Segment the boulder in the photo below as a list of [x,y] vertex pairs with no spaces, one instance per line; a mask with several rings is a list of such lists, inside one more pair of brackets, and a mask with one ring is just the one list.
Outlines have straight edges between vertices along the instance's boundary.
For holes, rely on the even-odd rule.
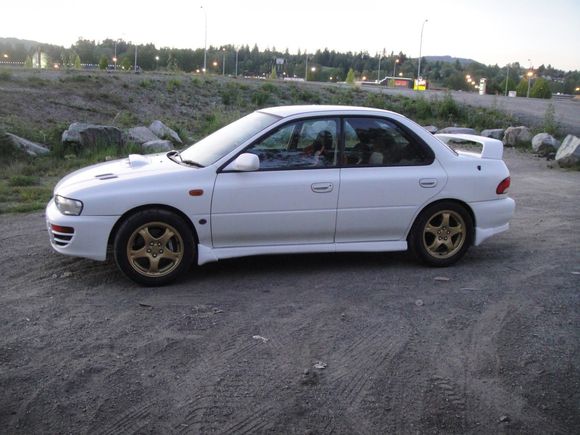
[[429,126],[425,126],[422,128],[425,128],[429,133],[434,134],[438,132],[438,128],[436,126],[430,125]]
[[141,145],[147,142],[159,140],[159,137],[154,134],[149,128],[143,126],[140,126],[129,129],[127,133],[128,139],[131,142]]
[[33,142],[10,133],[6,133],[6,136],[13,146],[25,152],[31,156],[38,156],[48,154],[49,150],[46,146]]
[[142,144],[141,147],[144,153],[148,154],[152,153],[168,151],[174,149],[173,143],[168,140],[164,140],[156,139],[158,140],[149,141]]
[[508,127],[505,131],[503,141],[504,145],[509,146],[514,146],[523,144],[527,144],[532,140],[532,135],[530,129],[524,126],[519,126],[517,127]]
[[505,130],[503,129],[484,129],[480,134],[481,136],[486,137],[493,138],[498,140],[502,140],[504,135]]
[[120,145],[123,143],[122,132],[118,128],[111,126],[98,125],[83,123],[72,123],[69,127],[62,135],[62,144],[76,144],[85,147],[93,147],[113,145]]
[[555,158],[560,167],[572,167],[580,164],[580,139],[576,136],[572,135],[568,135],[564,140],[558,149]]
[[438,133],[443,134],[465,134],[476,135],[478,134],[476,130],[470,128],[456,127],[446,127],[439,131]]
[[555,152],[560,146],[560,142],[548,133],[539,133],[532,138],[532,147],[535,152],[542,156],[547,156],[551,153]]
[[184,145],[178,134],[173,130],[167,126],[162,122],[158,120],[154,120],[149,127],[149,128],[155,135],[162,139],[169,140],[177,145]]

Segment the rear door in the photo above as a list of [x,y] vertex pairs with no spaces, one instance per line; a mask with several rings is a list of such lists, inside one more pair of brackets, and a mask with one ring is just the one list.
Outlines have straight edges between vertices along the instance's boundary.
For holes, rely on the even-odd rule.
[[337,217],[336,242],[390,241],[403,239],[410,224],[418,209],[443,188],[446,182],[446,174],[427,145],[422,142],[397,124],[385,118],[361,117],[344,118],[343,126],[345,142],[344,155],[344,166],[341,170],[341,185],[338,203]]

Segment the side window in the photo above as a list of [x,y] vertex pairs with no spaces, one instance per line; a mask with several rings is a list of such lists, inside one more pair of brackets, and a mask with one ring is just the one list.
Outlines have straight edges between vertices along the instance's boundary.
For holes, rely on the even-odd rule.
[[280,127],[249,147],[244,151],[255,154],[260,158],[260,170],[283,169],[295,169],[315,167],[335,167],[338,159],[338,149],[337,134],[338,120],[333,118],[324,118],[292,122]]
[[345,160],[348,166],[405,166],[426,165],[432,163],[432,157],[423,147],[411,138],[395,124],[384,119],[376,118],[346,118],[344,122],[345,140]]

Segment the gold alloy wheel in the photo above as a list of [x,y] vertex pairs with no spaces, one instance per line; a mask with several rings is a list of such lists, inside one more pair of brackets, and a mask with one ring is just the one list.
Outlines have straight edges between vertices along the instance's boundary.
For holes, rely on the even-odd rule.
[[465,242],[467,234],[467,229],[463,217],[455,211],[451,210],[440,210],[431,216],[425,226],[423,233],[423,244],[428,254],[435,258],[446,259],[451,257],[457,253],[461,249]]
[[136,229],[131,235],[127,244],[127,258],[132,268],[140,274],[149,277],[159,277],[167,275],[176,269],[182,261],[184,254],[184,245],[182,237],[177,230],[168,224],[161,222],[150,222]]

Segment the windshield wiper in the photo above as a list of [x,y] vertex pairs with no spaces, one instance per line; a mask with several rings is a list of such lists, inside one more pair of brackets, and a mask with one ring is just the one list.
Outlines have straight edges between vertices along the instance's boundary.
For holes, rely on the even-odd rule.
[[[197,162],[190,160],[184,160],[181,156],[180,152],[176,150],[171,151],[166,154],[168,158],[175,162],[197,167],[202,168],[205,166]],[[179,157],[180,162],[178,162],[175,158],[175,157]]]

